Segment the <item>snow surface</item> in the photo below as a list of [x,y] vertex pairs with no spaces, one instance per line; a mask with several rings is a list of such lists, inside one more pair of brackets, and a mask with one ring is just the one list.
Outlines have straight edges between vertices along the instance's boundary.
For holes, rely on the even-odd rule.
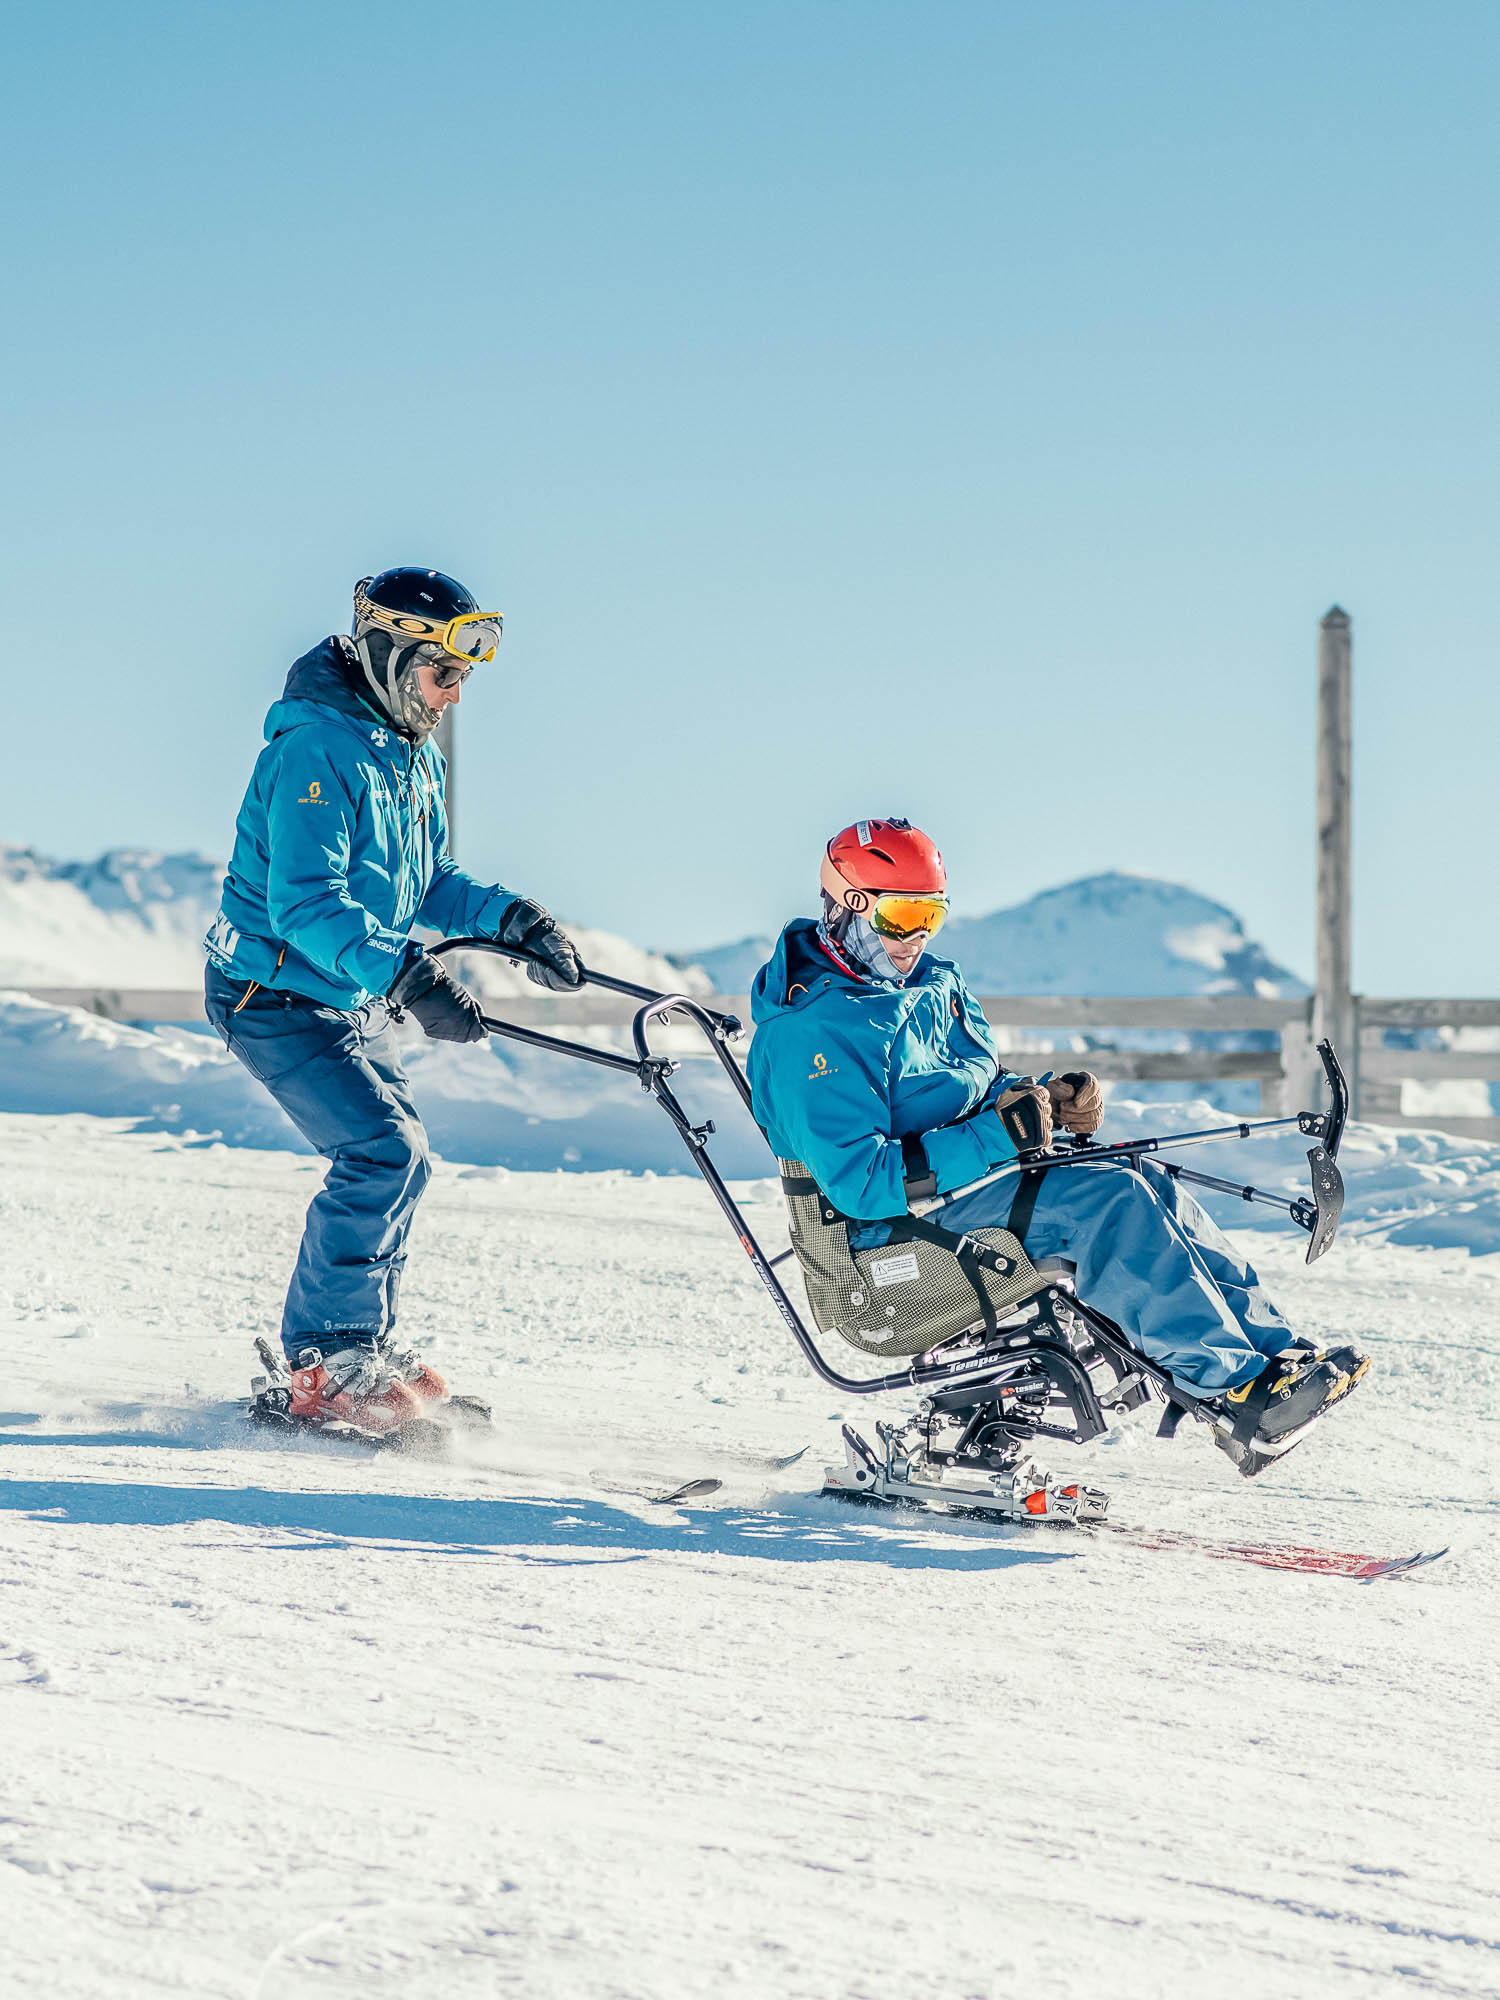
[[[1368,1342],[1378,1371],[1282,1468],[1249,1484],[1190,1426],[1169,1446],[1133,1426],[1053,1463],[1110,1487],[1121,1520],[1385,1552],[1455,1543],[1453,1556],[1407,1581],[1371,1587],[1036,1531],[843,1511],[813,1495],[842,1419],[896,1415],[896,1401],[845,1407],[806,1370],[697,1181],[441,1167],[418,1221],[406,1321],[462,1387],[494,1397],[495,1438],[440,1466],[275,1444],[238,1425],[252,1333],[270,1330],[318,1162],[283,1152],[203,1145],[102,1117],[0,1117],[5,1387],[0,1432],[0,1950],[7,1993],[53,2000],[301,2000],[310,1995],[409,2000],[762,2000],[1160,2000],[1218,1993],[1279,2000],[1495,1995],[1500,1966],[1494,1464],[1500,1381],[1494,1264],[1354,1239],[1308,1270],[1297,1238],[1257,1235],[1247,1246],[1306,1331]],[[674,1514],[613,1491],[611,1481],[723,1477],[720,1502]],[[753,1472],[731,1454],[811,1446],[790,1472]],[[779,1241],[774,1190],[745,1188],[756,1228]]]

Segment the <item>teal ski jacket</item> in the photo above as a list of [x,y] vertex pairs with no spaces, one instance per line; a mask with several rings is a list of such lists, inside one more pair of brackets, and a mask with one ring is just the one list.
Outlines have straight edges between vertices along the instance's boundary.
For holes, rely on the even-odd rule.
[[413,924],[448,935],[494,933],[517,892],[476,881],[448,857],[443,756],[431,738],[417,747],[358,692],[349,642],[330,637],[296,662],[264,725],[265,741],[241,808],[219,912],[204,941],[208,957],[226,974],[349,1011],[388,991],[408,957]]
[[1016,1156],[1016,1149],[991,1107],[1016,1076],[999,1068],[995,1039],[954,963],[926,954],[902,984],[866,981],[845,974],[819,946],[815,924],[805,919],[790,923],[752,986],[751,1013],[757,1029],[746,1060],[755,1114],[777,1156],[801,1160],[837,1210],[863,1221],[892,1220],[908,1213],[902,1137],[917,1134],[941,1192],[967,1185]]

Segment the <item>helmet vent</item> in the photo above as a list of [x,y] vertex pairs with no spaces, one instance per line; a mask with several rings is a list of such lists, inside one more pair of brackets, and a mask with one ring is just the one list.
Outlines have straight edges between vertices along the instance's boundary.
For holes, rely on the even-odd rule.
[[869,852],[875,857],[894,867],[894,858],[886,852],[871,845]]

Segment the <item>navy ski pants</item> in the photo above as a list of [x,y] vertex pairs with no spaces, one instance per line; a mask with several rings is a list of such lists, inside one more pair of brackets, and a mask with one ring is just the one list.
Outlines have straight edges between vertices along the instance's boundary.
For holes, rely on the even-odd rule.
[[[1163,1168],[1144,1161],[1139,1171],[1104,1164],[1045,1172],[1023,1240],[1030,1258],[1062,1257],[1075,1262],[1077,1294],[1109,1317],[1176,1378],[1208,1394],[1250,1381],[1292,1338],[1290,1327],[1265,1292],[1254,1269],[1237,1254],[1210,1217]],[[962,1198],[934,1218],[953,1230],[1008,1226],[1018,1181],[1009,1175]]]
[[298,996],[256,987],[251,990],[209,965],[204,986],[207,1015],[229,1049],[270,1092],[305,1139],[330,1162],[323,1186],[310,1205],[283,1313],[282,1340],[291,1359],[304,1344],[325,1345],[328,1334],[346,1331],[370,1340],[393,1327],[412,1216],[432,1173],[427,1143],[382,1001],[348,1013]]

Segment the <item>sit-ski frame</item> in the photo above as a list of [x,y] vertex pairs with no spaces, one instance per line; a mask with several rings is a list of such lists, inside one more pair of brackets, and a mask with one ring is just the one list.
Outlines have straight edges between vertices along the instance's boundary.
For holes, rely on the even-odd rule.
[[[976,1401],[982,1387],[1032,1361],[1040,1367],[1076,1418],[1073,1427],[1033,1426],[1033,1431],[1087,1443],[1107,1428],[1092,1381],[1051,1319],[1051,1286],[1041,1297],[1048,1334],[1029,1329],[978,1337],[970,1334],[914,1357],[903,1369],[873,1378],[844,1376],[828,1363],[773,1268],[793,1256],[791,1248],[770,1259],[764,1254],[706,1148],[714,1123],[694,1124],[669,1085],[680,1063],[651,1051],[649,1027],[676,1013],[700,1029],[753,1119],[751,1088],[728,1046],[744,1032],[741,1022],[684,994],[666,994],[584,967],[582,983],[640,1001],[632,1023],[633,1056],[484,1016],[491,1034],[633,1076],[667,1114],[798,1346],[818,1376],[841,1393],[861,1395],[925,1390],[942,1402]],[[1292,1128],[1315,1141],[1308,1154],[1312,1195],[1293,1199],[1161,1161],[1173,1178],[1282,1208],[1309,1233],[1308,1263],[1323,1255],[1334,1240],[1343,1204],[1343,1184],[1335,1161],[1349,1110],[1348,1084],[1330,1041],[1317,1045],[1332,1100],[1329,1110],[1099,1145],[1079,1138],[1061,1153],[1032,1152],[926,1206],[928,1217],[983,1185],[1023,1171],[1098,1170],[1114,1165],[1134,1167],[1141,1158],[1172,1148],[1231,1140]],[[1185,1412],[1200,1413],[1202,1399],[1177,1383],[1105,1316],[1068,1293],[1066,1307],[1106,1350],[1126,1387],[1137,1376],[1167,1403],[1160,1430],[1169,1436]],[[485,951],[519,965],[538,962],[521,948],[474,937],[451,939],[430,948],[437,953]],[[984,1261],[988,1253],[969,1237],[953,1232],[950,1244]]]

